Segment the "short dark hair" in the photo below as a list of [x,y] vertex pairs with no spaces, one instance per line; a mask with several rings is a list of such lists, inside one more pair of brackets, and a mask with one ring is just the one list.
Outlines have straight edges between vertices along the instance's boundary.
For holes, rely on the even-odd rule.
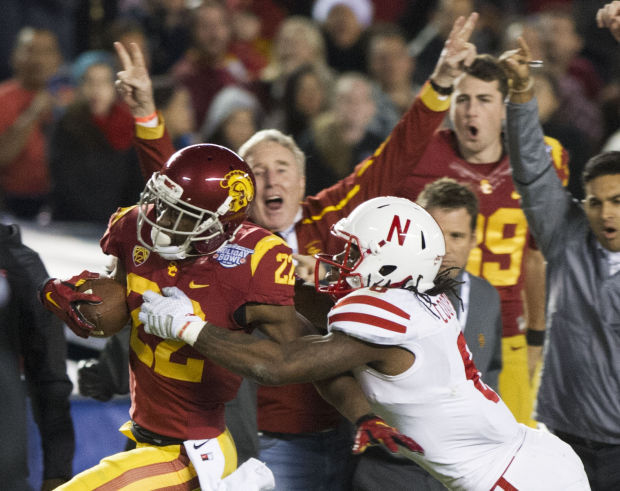
[[418,204],[428,210],[434,208],[456,209],[465,208],[471,219],[471,230],[475,231],[479,209],[478,198],[468,185],[460,183],[453,179],[446,177],[442,177],[426,185],[419,195],[416,201]]
[[470,66],[465,68],[464,72],[469,75],[487,82],[491,82],[497,80],[498,84],[498,88],[503,98],[507,97],[509,89],[508,77],[505,71],[500,65],[497,58],[488,54],[481,54],[476,56]]
[[620,174],[620,151],[607,151],[598,154],[588,160],[584,168],[582,175],[582,180],[584,185],[596,178],[602,176]]

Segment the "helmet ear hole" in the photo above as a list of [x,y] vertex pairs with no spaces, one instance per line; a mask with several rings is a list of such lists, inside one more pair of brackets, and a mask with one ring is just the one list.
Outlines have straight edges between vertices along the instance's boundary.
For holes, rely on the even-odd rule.
[[387,266],[382,266],[379,270],[379,274],[384,277],[390,274],[396,270],[398,266],[394,265],[385,265]]
[[426,248],[426,242],[424,232],[421,232],[421,250],[427,249]]

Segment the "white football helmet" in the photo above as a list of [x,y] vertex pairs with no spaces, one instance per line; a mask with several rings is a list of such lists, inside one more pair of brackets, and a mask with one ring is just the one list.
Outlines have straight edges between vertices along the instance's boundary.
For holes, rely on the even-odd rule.
[[[379,197],[367,201],[359,206],[347,217],[342,219],[332,227],[331,233],[347,242],[342,254],[332,258],[325,255],[319,255],[316,259],[339,269],[339,279],[326,287],[320,286],[317,279],[317,289],[339,297],[355,289],[371,286],[398,287],[416,287],[418,292],[424,292],[431,289],[445,253],[445,244],[442,231],[431,215],[418,205],[404,198],[392,197]],[[359,258],[357,252],[354,248],[359,249]]]

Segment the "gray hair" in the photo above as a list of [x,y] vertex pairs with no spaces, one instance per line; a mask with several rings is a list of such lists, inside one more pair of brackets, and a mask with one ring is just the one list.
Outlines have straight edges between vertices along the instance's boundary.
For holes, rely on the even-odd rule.
[[248,155],[257,144],[265,142],[274,142],[291,151],[299,168],[301,175],[305,177],[305,162],[306,158],[304,153],[299,147],[291,136],[283,134],[282,132],[276,129],[266,129],[257,132],[251,137],[239,148],[238,153],[246,162]]

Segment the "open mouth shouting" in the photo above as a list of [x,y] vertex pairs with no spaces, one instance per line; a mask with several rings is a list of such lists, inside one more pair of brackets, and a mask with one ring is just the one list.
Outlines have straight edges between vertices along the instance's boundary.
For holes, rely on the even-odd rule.
[[618,234],[618,229],[612,226],[605,226],[604,224],[603,229],[603,233],[604,237],[608,240],[612,240],[616,238]]
[[265,204],[266,208],[272,211],[276,211],[281,209],[283,205],[283,200],[281,196],[277,195],[272,195],[274,196],[270,196],[265,199]]
[[468,137],[472,139],[476,138],[479,132],[479,130],[477,126],[473,125],[467,125],[466,128]]

